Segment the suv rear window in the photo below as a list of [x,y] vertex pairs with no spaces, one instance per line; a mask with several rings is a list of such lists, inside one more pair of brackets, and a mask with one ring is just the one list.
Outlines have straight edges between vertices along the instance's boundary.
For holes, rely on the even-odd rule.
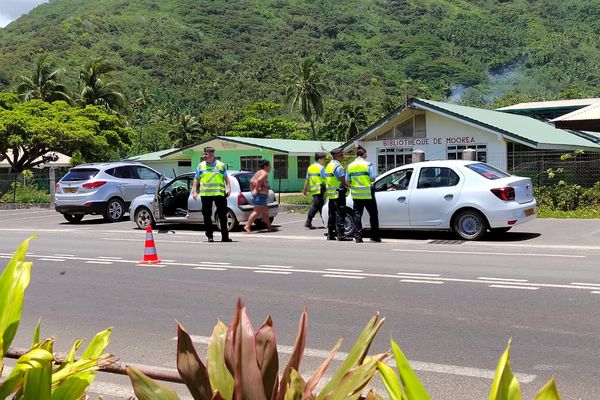
[[250,185],[251,179],[252,181],[253,174],[239,174],[234,176],[238,180],[240,187],[241,192],[246,192],[251,191]]
[[88,168],[86,169],[83,168],[79,169],[71,169],[60,181],[81,181],[88,180],[95,176],[99,171],[98,169]]
[[500,178],[510,177],[511,175],[488,164],[482,163],[476,163],[474,164],[470,164],[466,165],[467,168],[477,173],[487,179],[491,180],[502,179]]

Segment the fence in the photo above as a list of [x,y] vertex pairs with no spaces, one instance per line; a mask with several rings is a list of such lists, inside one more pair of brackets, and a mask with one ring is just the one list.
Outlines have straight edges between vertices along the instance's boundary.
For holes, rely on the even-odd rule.
[[30,173],[19,174],[9,173],[0,173],[0,202],[5,203],[49,203],[51,198],[52,189],[48,170],[43,170]]

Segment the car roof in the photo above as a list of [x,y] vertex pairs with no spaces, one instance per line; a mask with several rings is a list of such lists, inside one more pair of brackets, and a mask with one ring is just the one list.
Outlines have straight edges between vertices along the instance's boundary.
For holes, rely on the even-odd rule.
[[93,168],[104,169],[114,167],[123,166],[144,165],[138,162],[124,161],[119,161],[115,162],[106,162],[86,163],[80,164],[71,168],[72,169],[89,168]]

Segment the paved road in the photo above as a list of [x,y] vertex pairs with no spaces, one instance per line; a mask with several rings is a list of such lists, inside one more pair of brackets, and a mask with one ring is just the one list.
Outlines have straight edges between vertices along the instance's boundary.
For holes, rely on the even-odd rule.
[[[129,221],[106,225],[100,218],[87,218],[79,225],[66,224],[58,214],[45,210],[21,211],[0,211],[0,257],[6,258],[27,235],[38,233],[30,248],[35,271],[27,295],[24,319],[14,346],[27,346],[38,317],[43,317],[43,334],[57,336],[56,349],[67,349],[75,338],[88,337],[110,325],[115,329],[109,350],[125,360],[173,368],[175,356],[175,319],[180,320],[193,335],[201,352],[205,352],[207,337],[218,319],[229,322],[237,296],[244,297],[256,326],[271,312],[285,358],[286,346],[293,343],[298,318],[304,304],[309,309],[309,351],[304,366],[306,372],[312,371],[339,336],[347,338],[342,350],[347,352],[362,325],[378,310],[386,319],[373,351],[386,351],[391,334],[406,352],[434,398],[486,399],[496,363],[508,339],[513,338],[512,366],[523,382],[524,398],[528,398],[551,377],[556,377],[564,399],[596,399],[600,393],[600,318],[597,311],[600,300],[600,221],[537,220],[502,236],[475,243],[458,241],[446,233],[427,232],[387,234],[382,243],[325,242],[322,229],[307,231],[302,226],[304,216],[292,214],[279,215],[280,233],[232,234],[235,243],[205,243],[203,232],[192,226],[166,226],[153,233],[163,264],[158,267],[136,266],[143,253],[144,232],[135,229]],[[101,373],[96,390],[109,398],[127,398],[127,381]]]

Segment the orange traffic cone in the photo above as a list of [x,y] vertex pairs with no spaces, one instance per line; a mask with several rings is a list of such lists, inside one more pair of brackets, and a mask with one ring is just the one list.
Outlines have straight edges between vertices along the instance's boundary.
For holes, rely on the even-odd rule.
[[149,225],[147,225],[146,230],[146,237],[145,244],[144,255],[142,260],[140,260],[140,264],[157,264],[161,262],[158,256],[156,248],[154,242],[152,231],[152,227]]

